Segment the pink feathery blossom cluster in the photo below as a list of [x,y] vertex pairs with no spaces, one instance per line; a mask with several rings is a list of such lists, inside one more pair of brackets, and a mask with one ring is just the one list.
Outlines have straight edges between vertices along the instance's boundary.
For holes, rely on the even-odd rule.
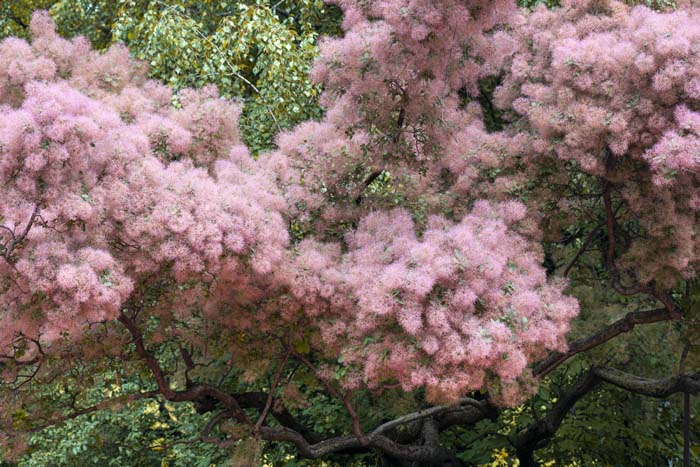
[[[325,116],[280,136],[278,149],[253,161],[238,137],[239,104],[219,99],[214,88],[181,91],[176,108],[170,88],[147,80],[145,67],[118,45],[99,55],[83,38],[60,39],[45,12],[33,16],[31,44],[13,38],[0,42],[0,283],[0,346],[7,347],[19,336],[51,346],[87,332],[92,323],[113,320],[124,310],[145,309],[159,318],[150,336],[156,344],[172,337],[203,347],[212,339],[237,361],[246,377],[254,380],[258,365],[280,336],[305,337],[323,355],[348,366],[341,382],[346,388],[378,388],[398,382],[405,391],[424,387],[432,399],[451,400],[488,384],[503,404],[514,404],[523,387],[533,387],[527,364],[548,350],[564,350],[568,324],[578,310],[576,301],[564,295],[565,282],[547,280],[536,225],[523,204],[507,199],[507,183],[490,191],[479,186],[490,172],[512,164],[506,156],[521,147],[520,139],[486,133],[477,103],[465,103],[465,95],[475,98],[480,78],[494,72],[520,44],[504,27],[516,11],[513,1],[406,0],[371,2],[343,0],[345,37],[325,40],[313,75],[324,87]],[[289,246],[289,225],[296,233],[299,243]],[[85,356],[100,353],[86,347]]]
[[[423,204],[430,211],[439,207],[460,210],[464,204],[449,195],[444,184],[444,169],[455,158],[462,157],[450,150],[456,131],[479,124],[474,106],[463,109],[464,93],[474,97],[478,94],[478,80],[498,69],[503,60],[517,48],[517,42],[502,31],[517,11],[514,1],[403,0],[370,2],[351,0],[336,1],[344,9],[344,37],[323,39],[320,44],[320,56],[311,75],[325,88],[321,99],[327,110],[323,121],[305,123],[293,132],[279,137],[279,151],[269,159],[286,190],[292,212],[314,223],[317,234],[337,230],[334,224],[356,222],[360,214],[374,208],[384,208],[396,198],[382,191],[368,189],[367,181],[380,172],[391,178],[391,186],[399,191],[404,204]],[[356,206],[361,198],[362,210]]]
[[341,353],[345,362],[358,369],[356,377],[348,379],[347,386],[357,385],[362,381],[371,387],[397,380],[405,391],[425,387],[431,400],[454,400],[466,392],[483,387],[489,374],[511,383],[520,377],[530,361],[547,351],[566,349],[564,336],[578,309],[576,300],[562,296],[559,284],[549,284],[541,266],[542,258],[528,240],[514,233],[509,227],[527,214],[523,205],[513,202],[494,205],[481,200],[458,224],[432,216],[421,238],[417,238],[415,227],[408,212],[403,209],[369,214],[347,238],[348,252],[342,253],[337,245],[322,245],[311,239],[301,243],[290,273],[294,278],[293,292],[304,305],[307,314],[319,320],[324,343]]
[[495,93],[497,104],[523,117],[520,127],[528,130],[518,136],[522,144],[516,153],[522,156],[532,179],[537,171],[555,174],[561,179],[548,184],[549,200],[537,199],[539,204],[558,203],[555,183],[565,188],[567,168],[574,167],[601,180],[601,189],[609,190],[615,203],[623,202],[627,209],[620,211],[621,221],[638,222],[643,233],[630,240],[620,258],[619,265],[628,269],[643,284],[653,282],[662,287],[673,285],[680,277],[691,275],[700,268],[700,238],[697,234],[699,200],[698,187],[700,116],[697,111],[700,104],[700,9],[691,6],[671,12],[659,13],[643,6],[631,7],[616,1],[569,1],[555,11],[539,8],[514,30],[521,43],[520,49],[510,61],[503,84]]
[[139,300],[137,289],[141,284],[157,280],[163,284],[184,284],[193,281],[239,292],[241,296],[256,295],[247,289],[256,287],[254,278],[268,276],[283,259],[288,236],[282,214],[287,207],[271,176],[252,160],[239,138],[236,126],[240,108],[236,103],[219,99],[214,88],[182,92],[180,109],[173,108],[171,89],[146,79],[145,66],[130,59],[126,49],[117,45],[101,55],[91,50],[84,38],[66,40],[57,35],[47,13],[36,13],[31,22],[32,44],[13,38],[0,42],[0,279],[0,346],[6,347],[19,335],[49,344],[62,336],[78,337],[88,324],[114,319],[130,301]]
[[[300,242],[280,275],[309,318],[321,331],[316,343],[330,357],[340,353],[349,370],[342,383],[349,388],[399,383],[405,391],[425,387],[433,400],[451,400],[486,384],[499,388],[502,403],[514,404],[527,377],[527,364],[548,349],[564,350],[568,323],[579,309],[575,301],[563,296],[564,282],[548,283],[542,264],[537,225],[527,216],[523,204],[505,200],[509,186],[480,187],[487,172],[511,163],[501,156],[520,147],[518,138],[487,134],[477,102],[465,104],[463,95],[477,96],[479,79],[494,72],[519,44],[504,28],[516,12],[514,1],[472,2],[413,0],[369,2],[338,1],[345,14],[343,37],[323,40],[313,75],[324,87],[322,101],[328,109],[322,121],[306,123],[278,138],[278,151],[260,157],[282,187],[294,220],[313,236]],[[489,203],[480,198],[494,194]]]

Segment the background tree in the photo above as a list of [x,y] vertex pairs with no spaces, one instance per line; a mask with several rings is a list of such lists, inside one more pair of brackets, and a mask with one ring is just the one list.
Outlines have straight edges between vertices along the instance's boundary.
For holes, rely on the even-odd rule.
[[316,102],[319,89],[307,78],[315,52],[315,43],[319,33],[328,34],[338,33],[338,10],[325,6],[321,0],[269,2],[263,1],[240,2],[236,1],[201,2],[196,1],[122,0],[117,1],[11,0],[0,5],[0,36],[28,37],[28,25],[31,14],[38,9],[49,9],[60,33],[68,38],[80,35],[87,37],[96,49],[102,50],[114,43],[125,43],[133,55],[148,62],[150,77],[168,82],[176,91],[184,87],[201,87],[207,84],[216,84],[222,96],[242,98],[246,103],[241,123],[244,140],[255,154],[261,150],[270,148],[275,132],[321,114]]

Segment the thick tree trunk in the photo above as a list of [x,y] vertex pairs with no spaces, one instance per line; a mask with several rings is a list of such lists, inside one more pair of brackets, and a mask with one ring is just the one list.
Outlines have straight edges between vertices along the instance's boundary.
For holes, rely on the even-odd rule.
[[540,463],[535,460],[533,450],[529,448],[518,450],[516,453],[520,462],[520,467],[540,467]]

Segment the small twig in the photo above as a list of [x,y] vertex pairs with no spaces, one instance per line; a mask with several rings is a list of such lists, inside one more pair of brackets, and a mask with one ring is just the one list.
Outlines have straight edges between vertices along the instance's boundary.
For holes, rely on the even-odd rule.
[[195,364],[189,351],[180,345],[178,344],[179,351],[183,360],[185,364],[185,380],[187,388],[191,385],[191,380],[189,376],[189,371],[195,368]]
[[684,346],[679,363],[679,374],[681,374],[685,372],[685,362],[690,350],[690,343],[688,343]]
[[273,402],[274,394],[282,374],[285,368],[290,354],[289,349],[286,353],[282,363],[281,363],[274,380],[270,387],[269,393],[263,410],[258,420],[255,425],[254,430],[257,433],[264,422],[269,412]]
[[575,264],[578,260],[583,254],[594,239],[599,230],[606,224],[600,223],[590,232],[583,244],[574,257],[567,266],[563,273],[564,277],[567,277],[570,271]]
[[225,418],[231,416],[231,413],[228,411],[222,411],[217,414],[211,418],[203,429],[200,437],[203,438],[208,437],[211,432],[216,426],[219,423]]
[[352,421],[354,434],[364,446],[367,442],[367,438],[362,431],[360,426],[359,417],[355,409],[350,400],[353,391],[348,391],[345,395],[341,395],[339,391],[335,388],[324,378],[320,374],[313,364],[305,357],[290,348],[292,355],[306,365],[314,374],[319,381],[324,385],[331,395],[342,401]]
[[[11,231],[12,238],[2,252],[2,256],[9,262],[12,254],[16,246],[20,243],[26,238],[34,223],[38,215],[39,211],[39,206],[35,205],[32,213],[29,220],[22,233],[18,236],[15,235],[13,231]],[[6,227],[3,227],[7,230],[11,230]]]

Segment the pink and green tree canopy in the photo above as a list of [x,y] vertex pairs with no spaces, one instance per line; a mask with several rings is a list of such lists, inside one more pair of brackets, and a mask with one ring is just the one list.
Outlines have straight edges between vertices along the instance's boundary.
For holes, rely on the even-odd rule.
[[[569,1],[557,10],[518,11],[513,1],[440,0],[336,1],[344,12],[344,36],[324,39],[312,76],[323,88],[324,117],[279,135],[276,149],[252,159],[238,134],[239,103],[219,98],[215,87],[181,91],[175,106],[171,88],[147,79],[147,67],[118,45],[98,54],[84,38],[61,39],[47,13],[32,16],[30,43],[12,37],[0,43],[0,358],[4,383],[0,388],[0,417],[8,448],[21,446],[15,434],[119,402],[158,395],[171,402],[192,402],[204,412],[219,410],[201,438],[227,446],[244,437],[292,443],[302,456],[315,458],[352,449],[377,449],[391,457],[414,462],[458,462],[439,442],[438,433],[456,424],[474,423],[533,395],[541,378],[567,359],[642,324],[681,318],[679,292],[695,278],[700,261],[698,153],[700,130],[700,11],[690,7],[668,14],[603,0]],[[639,311],[569,344],[566,337],[580,307],[565,278],[592,244],[587,240],[564,268],[546,267],[550,247],[569,226],[583,225],[593,217],[602,218],[588,239],[601,233],[602,279],[612,292],[655,310]],[[697,373],[643,385],[618,369],[592,368],[553,411],[512,441],[524,465],[534,465],[533,451],[555,433],[569,408],[601,381],[653,397],[700,389]],[[288,411],[302,396],[289,361],[296,361],[319,387],[346,407],[351,427],[344,436],[310,434]],[[146,369],[151,388],[86,408],[79,397],[85,374],[116,364]],[[353,401],[360,393],[378,397],[390,391],[422,393],[429,404],[453,404],[450,419],[443,405],[367,430]],[[33,385],[61,383],[72,371],[84,375],[64,383],[78,394],[68,407],[49,407]],[[483,119],[483,79],[502,75],[493,100],[503,114],[500,131],[489,131]],[[257,399],[231,392],[208,366],[262,391]],[[211,436],[224,418],[237,422],[226,439]],[[405,440],[391,431],[406,423],[419,429]],[[18,415],[34,411],[42,413],[36,424],[18,423]]]

